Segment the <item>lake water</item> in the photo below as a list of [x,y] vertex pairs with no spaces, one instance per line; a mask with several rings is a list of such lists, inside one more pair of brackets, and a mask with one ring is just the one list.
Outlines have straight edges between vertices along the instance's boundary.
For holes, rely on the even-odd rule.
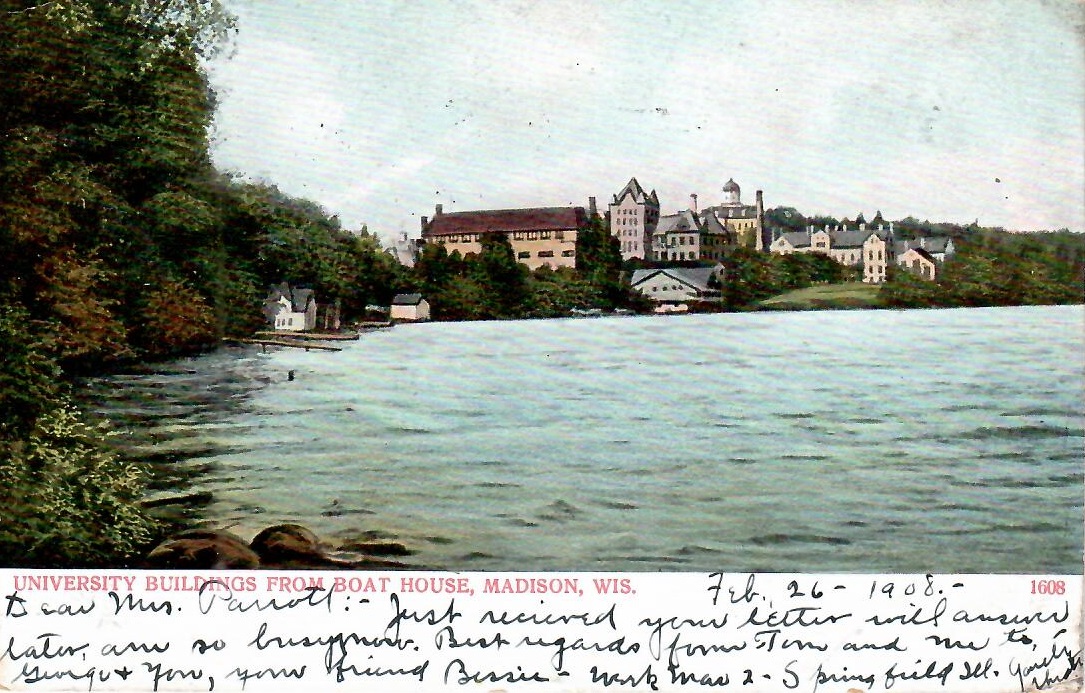
[[733,314],[404,325],[366,333],[337,353],[289,349],[231,348],[158,366],[152,372],[112,376],[87,383],[85,401],[123,431],[122,447],[155,469],[154,494],[209,492],[212,500],[199,510],[202,520],[247,536],[281,521],[302,523],[333,542],[376,537],[402,542],[417,553],[405,560],[419,566],[457,570],[586,570],[1080,573],[1083,538],[1083,353],[1085,308],[1073,307]]

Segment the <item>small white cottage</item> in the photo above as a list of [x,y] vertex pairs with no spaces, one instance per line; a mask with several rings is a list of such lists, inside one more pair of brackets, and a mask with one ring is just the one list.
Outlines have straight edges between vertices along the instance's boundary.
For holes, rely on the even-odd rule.
[[313,289],[292,288],[285,282],[280,285],[271,289],[268,296],[265,300],[263,312],[275,330],[296,332],[312,330],[316,327],[317,311],[317,306]]
[[394,321],[426,321],[430,319],[430,305],[418,292],[410,294],[398,294],[393,298],[390,310],[390,319]]

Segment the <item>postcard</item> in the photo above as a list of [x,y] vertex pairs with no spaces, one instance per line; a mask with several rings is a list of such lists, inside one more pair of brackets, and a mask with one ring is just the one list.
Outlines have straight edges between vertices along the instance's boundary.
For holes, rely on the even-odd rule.
[[50,0],[6,3],[0,25],[0,290],[0,463],[7,508],[0,534],[0,688],[7,690],[510,690],[991,691],[1076,690],[1082,683],[1083,464],[1082,359],[1085,354],[1085,13],[1074,0],[972,3],[746,2],[364,2]]

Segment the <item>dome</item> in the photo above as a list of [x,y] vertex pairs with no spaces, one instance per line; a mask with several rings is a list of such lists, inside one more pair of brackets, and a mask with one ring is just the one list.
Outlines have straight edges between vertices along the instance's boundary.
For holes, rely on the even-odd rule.
[[739,185],[731,178],[727,182],[723,187],[723,192],[735,192],[740,190]]

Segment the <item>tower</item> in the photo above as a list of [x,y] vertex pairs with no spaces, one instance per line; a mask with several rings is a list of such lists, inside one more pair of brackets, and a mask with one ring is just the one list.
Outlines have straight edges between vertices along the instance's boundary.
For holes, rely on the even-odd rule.
[[620,241],[623,260],[635,258],[640,259],[651,259],[652,255],[651,240],[653,232],[659,220],[660,207],[657,192],[646,193],[635,178],[631,178],[622,191],[614,196],[608,208],[610,216],[610,232]]
[[724,206],[741,206],[741,201],[740,197],[741,193],[740,186],[731,177],[722,188],[723,196],[721,204]]

